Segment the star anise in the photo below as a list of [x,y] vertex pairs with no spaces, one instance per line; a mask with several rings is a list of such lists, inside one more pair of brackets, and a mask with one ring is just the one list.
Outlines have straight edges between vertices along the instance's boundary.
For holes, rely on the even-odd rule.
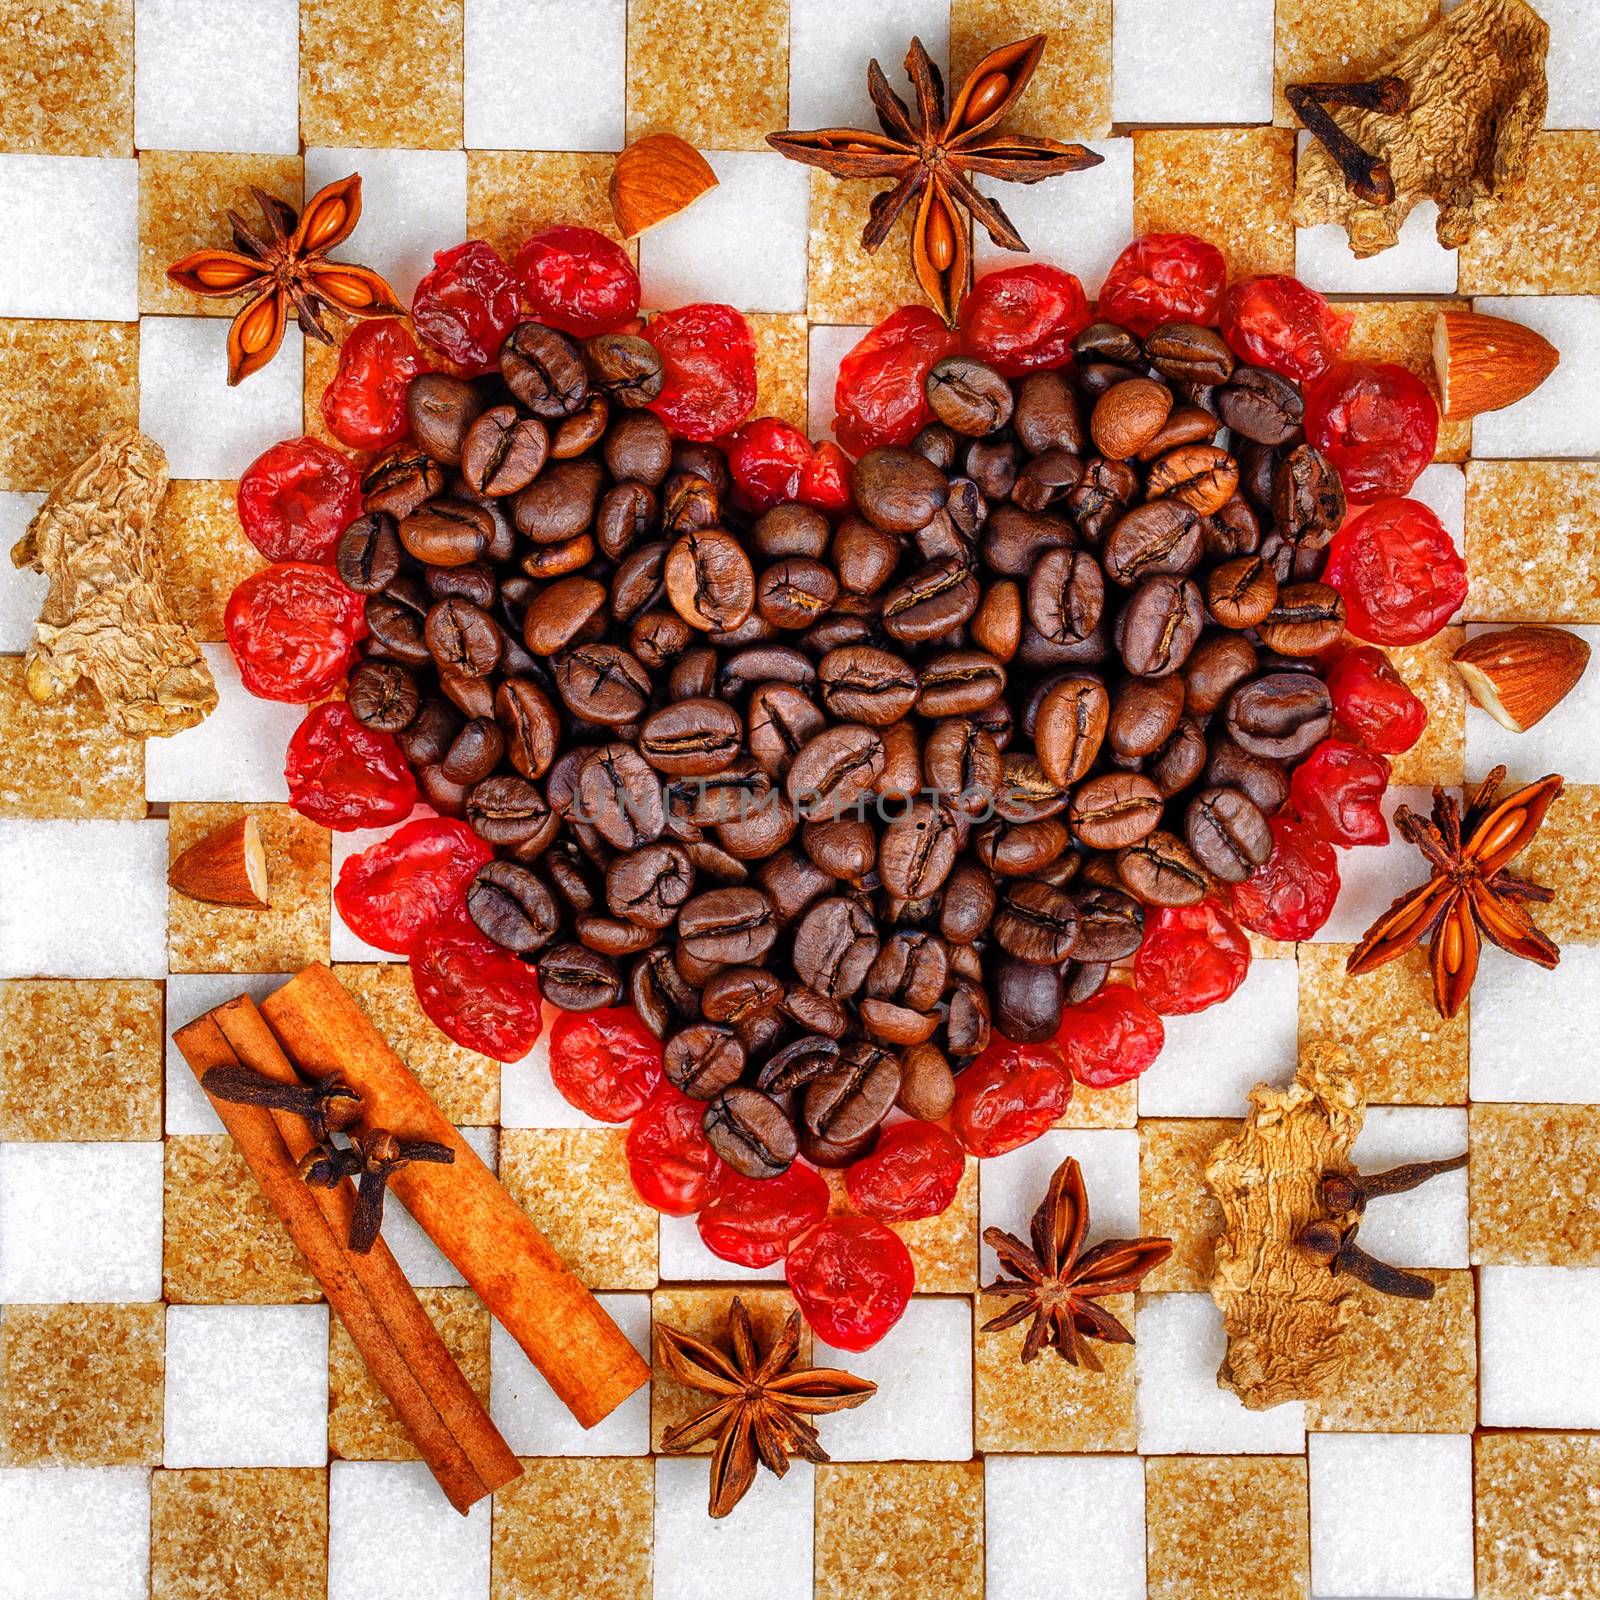
[[727,1322],[732,1356],[668,1326],[657,1325],[656,1342],[660,1363],[673,1379],[716,1396],[716,1402],[687,1422],[665,1432],[661,1449],[675,1454],[715,1436],[711,1461],[709,1509],[713,1519],[727,1515],[750,1488],[759,1462],[779,1477],[786,1473],[792,1455],[815,1463],[829,1460],[810,1417],[856,1407],[875,1394],[876,1385],[835,1368],[792,1368],[800,1345],[800,1313],[793,1313],[764,1357],[757,1352],[751,1320],[741,1299],[734,1297]]
[[1047,36],[1039,34],[1005,45],[984,57],[962,83],[947,113],[943,78],[918,38],[912,39],[904,67],[916,95],[914,112],[891,88],[877,60],[870,61],[867,85],[883,132],[845,128],[770,133],[767,142],[785,156],[817,167],[839,178],[893,179],[893,187],[875,197],[861,245],[871,254],[882,244],[898,218],[913,200],[918,202],[912,241],[913,266],[919,281],[938,310],[953,324],[969,276],[970,252],[962,208],[984,226],[993,242],[1004,248],[1023,252],[1027,247],[999,204],[980,192],[971,180],[976,174],[1025,184],[1099,164],[1103,158],[1082,146],[994,131],[1024,92],[1044,49]]
[[1559,949],[1534,923],[1522,903],[1546,903],[1553,891],[1512,874],[1505,867],[1531,842],[1564,784],[1560,775],[1549,775],[1495,801],[1507,769],[1498,765],[1475,792],[1463,817],[1458,800],[1438,786],[1434,790],[1431,822],[1401,805],[1395,814],[1396,831],[1421,851],[1433,870],[1428,881],[1397,899],[1367,932],[1346,963],[1352,975],[1369,973],[1431,937],[1431,970],[1434,1002],[1441,1017],[1453,1017],[1467,997],[1478,967],[1483,935],[1511,954],[1549,968],[1559,964]]
[[1015,1298],[1017,1303],[983,1325],[982,1332],[1001,1330],[1032,1316],[1020,1359],[1030,1363],[1047,1345],[1068,1362],[1099,1372],[1103,1368],[1088,1340],[1132,1344],[1134,1335],[1096,1301],[1104,1296],[1135,1291],[1145,1275],[1168,1258],[1174,1246],[1167,1237],[1107,1241],[1080,1255],[1089,1224],[1089,1204],[1079,1163],[1071,1157],[1058,1167],[1031,1223],[1032,1248],[1001,1228],[986,1228],[983,1237],[1018,1280],[998,1280],[984,1292]]
[[199,250],[168,267],[167,276],[181,287],[206,297],[250,296],[233,321],[228,337],[229,384],[233,386],[268,363],[281,345],[289,312],[293,308],[304,332],[327,344],[336,342],[324,319],[328,313],[357,318],[400,316],[406,312],[385,280],[368,268],[324,258],[351,235],[361,214],[360,177],[354,174],[318,190],[300,215],[283,200],[251,187],[265,225],[259,233],[231,209],[227,214],[237,250]]

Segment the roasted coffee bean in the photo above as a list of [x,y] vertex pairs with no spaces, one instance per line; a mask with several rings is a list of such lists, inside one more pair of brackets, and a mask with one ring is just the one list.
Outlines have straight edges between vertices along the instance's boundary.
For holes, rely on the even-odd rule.
[[594,517],[603,478],[599,464],[589,459],[554,462],[512,499],[512,513],[516,528],[536,545],[557,545],[578,538],[589,529]]
[[583,643],[555,658],[555,680],[562,699],[572,714],[590,722],[620,727],[638,721],[648,704],[650,691],[649,675],[633,656],[611,644]]
[[1104,988],[1110,971],[1108,964],[1071,960],[1064,964],[1062,970],[1063,1006],[1079,1005],[1092,998]]
[[1264,368],[1240,367],[1218,392],[1218,408],[1222,419],[1234,434],[1260,444],[1277,445],[1288,441],[1300,427],[1303,419],[1303,403],[1299,390],[1286,379]]
[[948,475],[954,468],[958,449],[958,437],[952,429],[939,422],[932,422],[920,430],[911,440],[909,448],[926,458],[940,470]]
[[535,852],[546,847],[554,837],[561,820],[534,783],[518,775],[496,774],[474,785],[468,792],[465,809],[466,819],[480,837],[492,845]]
[[1020,471],[1012,490],[1012,503],[1026,511],[1037,512],[1065,500],[1083,476],[1083,461],[1075,454],[1062,450],[1053,450],[1032,459]]
[[673,471],[663,484],[661,498],[663,532],[671,536],[717,527],[721,519],[721,502],[715,485],[697,472]]
[[650,411],[632,411],[613,422],[605,436],[602,455],[607,470],[618,482],[631,482],[653,489],[660,488],[671,468],[671,439],[664,423]]
[[1130,330],[1109,321],[1098,321],[1082,329],[1072,340],[1073,352],[1080,362],[1101,362],[1140,370],[1148,364],[1143,344]]
[[547,694],[535,684],[526,680],[507,680],[495,691],[494,714],[505,736],[506,757],[519,774],[530,779],[542,778],[554,760],[560,732],[559,718]]
[[581,355],[590,385],[616,404],[629,408],[642,408],[658,397],[664,385],[664,368],[659,354],[648,341],[636,335],[608,333],[591,337],[583,342]]
[[1003,501],[1010,493],[1022,463],[1016,442],[1002,437],[997,439],[980,439],[968,443],[962,461],[964,476],[972,481],[982,495],[992,502]]
[[1190,716],[1206,717],[1221,706],[1233,688],[1255,674],[1257,667],[1257,652],[1248,640],[1238,633],[1213,633],[1203,638],[1192,653],[1183,670],[1185,689],[1185,710]]
[[952,985],[948,998],[945,1027],[945,1043],[951,1056],[964,1059],[977,1055],[987,1048],[991,1037],[990,1007],[984,990],[975,982],[963,980]]
[[994,978],[994,1023],[1005,1038],[1020,1043],[1038,1043],[1054,1038],[1062,1024],[1062,990],[1060,978],[1054,967],[1015,960],[1004,960],[997,963]]
[[1028,578],[1041,558],[1051,551],[1068,549],[1075,542],[1071,525],[1062,517],[1052,514],[1027,512],[1013,505],[997,505],[985,523],[981,539],[982,558],[989,569],[1009,577]]
[[925,643],[945,638],[968,621],[976,611],[981,591],[969,561],[962,557],[948,557],[930,563],[915,571],[885,595],[882,611],[882,626],[892,637],[904,643]]
[[664,542],[655,541],[635,548],[617,564],[610,586],[610,606],[613,617],[620,624],[629,623],[637,615],[659,604],[666,596],[664,573],[668,547]]
[[784,503],[766,512],[757,520],[751,538],[752,547],[764,560],[775,561],[792,557],[820,560],[827,552],[832,532],[826,518],[814,508],[795,503]]
[[397,663],[369,660],[364,662],[350,675],[347,691],[347,699],[351,712],[364,726],[381,732],[398,733],[412,723],[418,713],[420,698],[415,678]]
[[1219,427],[1216,416],[1193,405],[1176,405],[1157,434],[1150,439],[1139,453],[1137,459],[1144,463],[1157,461],[1169,453],[1186,446],[1199,444],[1212,445]]
[[596,551],[595,541],[588,533],[558,543],[535,546],[523,556],[520,564],[523,572],[533,578],[543,581],[553,580],[580,570],[589,565],[594,559]]
[[501,346],[498,359],[501,375],[517,400],[538,419],[558,420],[578,412],[588,400],[588,380],[584,360],[575,342],[556,330],[536,322],[525,322],[515,327]]
[[483,676],[476,676],[447,667],[438,667],[439,688],[467,718],[493,716],[494,692],[491,680]]
[[524,489],[542,469],[550,453],[550,441],[545,425],[536,418],[521,418],[513,405],[492,407],[477,417],[470,427],[461,448],[461,468],[468,485],[478,493],[496,498]]
[[737,628],[752,613],[756,593],[755,578],[748,556],[733,534],[718,528],[692,531],[679,537],[668,552],[664,570],[668,597],[677,613],[698,630],[727,630]]
[[1205,895],[1209,886],[1205,870],[1184,842],[1166,830],[1156,830],[1137,843],[1117,852],[1116,868],[1119,879],[1129,892],[1146,904],[1169,907],[1197,904]]
[[439,816],[459,818],[466,815],[470,791],[467,787],[445,778],[437,765],[424,765],[416,767],[416,777],[420,796]]
[[1278,583],[1275,573],[1259,555],[1244,555],[1226,561],[1211,571],[1207,579],[1207,603],[1213,617],[1224,627],[1241,630],[1253,627],[1262,622],[1271,614],[1278,600]]
[[1235,453],[1240,465],[1240,491],[1254,508],[1264,513],[1273,513],[1276,475],[1284,453],[1278,447],[1239,439],[1235,444]]
[[1097,401],[1090,419],[1090,433],[1099,455],[1111,460],[1125,460],[1135,455],[1162,428],[1173,405],[1172,391],[1163,384],[1141,377],[1132,377],[1106,390]]
[[844,1003],[821,995],[803,984],[796,983],[786,990],[781,1009],[784,1016],[810,1033],[837,1039],[842,1038],[850,1028],[851,1016]]
[[824,1034],[808,1033],[781,1048],[762,1064],[756,1076],[756,1087],[775,1096],[786,1095],[812,1082],[837,1064],[841,1053],[837,1040]]
[[380,456],[368,467],[361,484],[365,511],[384,513],[395,519],[405,519],[426,502],[441,494],[446,484],[443,468],[414,443],[408,442],[393,447]]
[[1200,512],[1181,499],[1153,499],[1124,513],[1106,534],[1100,557],[1106,576],[1119,585],[1131,588],[1145,578],[1160,574],[1184,574],[1195,568],[1203,553]]
[[929,1041],[940,1026],[941,1018],[937,1011],[918,1012],[889,1001],[868,997],[860,1000],[857,1009],[863,1031],[874,1043],[894,1049]]
[[734,1029],[709,1022],[700,1022],[689,1026],[667,1040],[663,1055],[664,1072],[668,1080],[683,1093],[700,1100],[710,1100],[737,1083],[745,1068],[747,1054]]
[[872,826],[862,817],[820,818],[806,822],[802,830],[802,845],[810,859],[835,879],[859,885],[874,867],[877,859],[878,841]]
[[918,1119],[936,1121],[948,1114],[954,1099],[955,1080],[944,1052],[931,1042],[909,1046],[900,1054],[901,1082],[896,1104],[899,1109]]
[[916,701],[919,685],[918,673],[904,659],[874,646],[854,645],[827,651],[817,668],[824,704],[835,717],[881,727],[901,719],[910,712]]
[[851,471],[852,496],[863,517],[876,528],[889,533],[908,533],[924,526],[945,504],[949,490],[946,476],[916,452],[896,447],[879,447],[866,451]]
[[994,939],[1005,952],[1020,961],[1054,965],[1072,954],[1078,931],[1077,909],[1071,897],[1059,888],[1037,880],[1029,879],[1008,884],[1001,895],[992,926]]
[[504,736],[497,722],[484,718],[474,718],[466,723],[454,738],[440,765],[444,775],[452,781],[468,785],[476,783],[489,776],[497,766],[504,751]]
[[415,767],[431,766],[441,761],[463,719],[447,701],[435,698],[425,700],[414,718],[398,736],[398,741],[405,756]]
[[954,807],[918,799],[887,824],[878,844],[877,859],[879,879],[890,894],[905,900],[920,900],[935,894],[949,876],[962,842],[962,832]]
[[432,566],[449,567],[477,561],[486,551],[494,530],[493,520],[484,509],[468,502],[455,500],[431,500],[402,518],[398,525],[398,536],[407,553],[417,560]]
[[879,729],[885,748],[884,769],[874,786],[874,794],[881,799],[902,800],[912,798],[923,786],[923,768],[920,736],[916,727],[908,720],[903,719]]
[[466,903],[469,916],[482,933],[493,942],[520,955],[529,955],[541,949],[554,937],[562,922],[553,894],[542,880],[527,868],[511,861],[495,860],[481,867],[467,890]]
[[1298,761],[1329,733],[1332,720],[1331,699],[1323,680],[1307,673],[1282,671],[1267,674],[1235,689],[1226,703],[1226,729],[1234,741],[1250,754],[1276,760]]
[[1054,784],[1035,756],[1018,751],[1003,753],[1001,781],[995,792],[994,811],[1002,820],[1014,824],[1026,824],[1052,817],[1065,810],[1068,798],[1066,786]]
[[601,496],[594,518],[594,536],[601,553],[613,561],[619,561],[652,530],[658,514],[657,499],[650,489],[637,482],[623,482],[614,485]]
[[1329,544],[1345,518],[1346,498],[1340,476],[1314,447],[1302,442],[1282,460],[1273,479],[1271,507],[1278,532],[1298,548],[1319,550]]
[[716,691],[718,659],[715,650],[704,646],[691,646],[672,667],[668,683],[669,697],[673,699],[711,697]]
[[1280,809],[1287,800],[1289,789],[1288,775],[1279,763],[1271,759],[1250,754],[1229,737],[1214,740],[1204,775],[1207,784],[1238,788],[1265,814],[1270,816]]
[[1165,802],[1151,780],[1135,773],[1110,773],[1084,781],[1074,790],[1069,811],[1069,824],[1074,837],[1092,849],[1118,850],[1141,840],[1158,826]]
[[1058,449],[1080,457],[1087,453],[1089,441],[1078,400],[1063,372],[1053,369],[1027,374],[1019,384],[1012,420],[1013,430],[1024,449],[1037,457]]
[[777,628],[798,630],[807,627],[831,607],[839,592],[839,583],[833,572],[819,561],[808,558],[787,558],[764,570],[757,584],[757,607],[763,617]]
[[924,385],[927,401],[935,416],[956,433],[969,436],[987,435],[1005,426],[1011,419],[1014,401],[1010,385],[1002,375],[986,364],[970,356],[954,355],[940,359],[929,369]]
[[941,721],[929,736],[923,752],[923,764],[927,787],[943,800],[970,814],[984,813],[991,807],[1002,777],[1001,753],[992,737],[969,718],[952,718]]
[[549,445],[549,457],[559,461],[577,458],[601,442],[609,422],[610,406],[603,396],[592,392],[585,403],[576,411],[552,426]]
[[350,523],[339,537],[335,552],[335,568],[346,586],[358,594],[373,595],[380,593],[394,580],[400,569],[401,551],[393,518],[380,512],[369,512]]
[[537,656],[552,657],[578,640],[594,636],[602,627],[607,598],[605,587],[589,577],[571,576],[549,584],[538,593],[524,615],[522,633],[527,648]]
[[764,893],[749,887],[726,887],[699,894],[686,903],[679,913],[678,934],[680,942],[696,959],[730,965],[741,965],[759,961],[771,947],[778,929],[772,903]]
[[919,686],[914,708],[925,718],[938,718],[975,715],[998,700],[1005,690],[1006,670],[998,661],[981,650],[953,650],[930,656],[924,660],[918,674]]
[[785,793],[804,817],[837,816],[872,792],[887,757],[881,736],[873,727],[857,724],[834,725],[810,739],[791,760],[785,780]]
[[424,585],[431,599],[437,601],[455,598],[466,600],[487,611],[494,607],[499,592],[494,573],[486,561],[478,561],[457,567],[426,567],[423,572]]
[[1215,329],[1185,322],[1171,322],[1154,329],[1144,340],[1145,354],[1150,364],[1166,379],[1216,386],[1226,382],[1234,370],[1235,358],[1227,342]]
[[867,974],[866,994],[918,1012],[933,1009],[943,992],[948,969],[948,949],[940,938],[923,930],[900,930],[891,935],[884,943]]
[[754,1017],[775,1013],[783,998],[783,984],[763,967],[743,966],[725,970],[712,979],[701,996],[701,1011],[708,1021],[736,1026]]
[[632,744],[614,743],[601,747],[587,758],[578,773],[571,815],[591,826],[609,843],[619,850],[634,849],[660,837],[665,826],[665,808],[659,779]]
[[785,777],[799,751],[825,727],[825,717],[813,700],[801,690],[782,683],[765,683],[752,690],[747,707],[746,742],[751,754],[767,775],[775,781]]
[[893,1107],[902,1081],[897,1057],[863,1040],[845,1046],[835,1065],[812,1080],[805,1088],[802,1104],[803,1123],[813,1134],[832,1142],[851,1142],[876,1128]]
[[1147,478],[1147,492],[1152,496],[1168,497],[1192,509],[1202,517],[1216,512],[1233,497],[1238,483],[1237,463],[1230,454],[1209,443],[1189,443],[1168,451],[1156,460]]
[[784,684],[809,693],[817,684],[817,668],[806,654],[785,644],[764,644],[736,650],[725,657],[719,681],[723,698],[737,699],[759,684]]
[[1259,522],[1255,513],[1241,496],[1235,495],[1216,512],[1202,520],[1201,529],[1206,558],[1220,562],[1236,555],[1254,553],[1259,547],[1261,540]]
[[1091,545],[1098,545],[1140,491],[1136,473],[1126,462],[1109,460],[1097,456],[1085,462],[1083,474],[1066,498],[1066,509],[1077,529]]
[[997,877],[1025,877],[1040,874],[1059,858],[1069,843],[1068,826],[1058,818],[1046,817],[1035,821],[1021,822],[996,821],[986,825],[974,835],[974,854]]
[[1224,787],[1211,787],[1200,792],[1191,800],[1185,814],[1185,832],[1192,850],[1209,872],[1225,882],[1242,882],[1271,855],[1272,839],[1265,815],[1241,790]]
[[412,438],[435,461],[445,466],[457,466],[461,461],[465,439],[472,423],[485,407],[479,391],[466,380],[435,372],[428,372],[413,378],[407,387],[406,398],[407,419]]
[[1113,634],[1116,645],[1129,671],[1141,676],[1161,676],[1181,670],[1199,637],[1205,621],[1204,601],[1197,585],[1186,577],[1158,576],[1144,580],[1134,591],[1119,617]]
[[540,988],[546,1000],[561,1010],[580,1012],[614,1006],[621,997],[622,980],[615,962],[608,956],[578,943],[564,943],[544,949],[537,964]]
[[739,756],[745,728],[736,710],[721,700],[705,698],[676,701],[651,714],[641,726],[638,747],[645,760],[658,771],[677,776],[705,776],[725,769]]
[[628,981],[628,998],[645,1024],[658,1039],[664,1039],[681,1022],[693,1021],[699,1010],[697,992],[686,983],[678,972],[669,949],[658,947],[644,953],[631,964]]
[[449,671],[468,678],[483,679],[499,664],[502,645],[500,632],[488,612],[466,600],[449,599],[432,606],[427,615],[423,634],[431,656],[442,672]]
[[1127,895],[1109,888],[1091,888],[1075,893],[1072,898],[1078,914],[1078,929],[1073,951],[1074,961],[1096,964],[1112,963],[1132,955],[1142,942],[1143,914],[1138,903]]
[[1331,647],[1343,635],[1346,612],[1344,599],[1332,586],[1321,582],[1303,582],[1286,585],[1278,592],[1274,606],[1256,626],[1264,647],[1286,656],[1314,656]]
[[795,1130],[782,1106],[767,1094],[747,1086],[733,1085],[711,1101],[704,1117],[705,1136],[715,1153],[738,1174],[754,1180],[779,1176],[791,1165],[798,1152]]
[[1112,699],[1106,733],[1111,747],[1119,756],[1144,757],[1152,754],[1163,745],[1176,727],[1184,709],[1185,687],[1182,678],[1171,676],[1164,678],[1130,678],[1121,685]]
[[672,927],[680,907],[688,899],[694,883],[694,870],[685,849],[675,844],[660,840],[617,856],[607,867],[605,883],[606,903],[614,916],[652,930]]
[[1027,589],[1027,615],[1034,628],[1048,641],[1059,644],[1080,642],[1090,636],[1100,620],[1105,606],[1104,577],[1099,563],[1087,551],[1060,548],[1047,551],[1034,567]]
[[1187,788],[1199,778],[1205,766],[1208,753],[1205,735],[1199,723],[1194,717],[1185,715],[1165,743],[1145,762],[1145,773],[1157,786],[1164,798],[1169,798]]
[[[738,861],[756,861],[764,859],[789,843],[797,830],[799,821],[796,810],[782,793],[768,786],[740,815],[717,826],[720,846]],[[766,783],[765,774],[760,774],[762,781]]]
[[1060,680],[1045,696],[1039,708],[1034,731],[1035,746],[1041,766],[1053,783],[1065,788],[1077,782],[1087,774],[1098,755],[1109,725],[1110,703],[1103,683],[1096,677],[1073,675]]
[[802,982],[828,999],[843,1000],[856,996],[879,949],[878,931],[867,909],[857,899],[836,897],[822,900],[810,908],[797,925],[791,955],[793,965]]

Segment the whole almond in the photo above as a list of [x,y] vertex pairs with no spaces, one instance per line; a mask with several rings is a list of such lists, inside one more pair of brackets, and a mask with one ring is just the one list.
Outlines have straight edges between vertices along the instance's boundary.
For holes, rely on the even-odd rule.
[[1571,691],[1585,671],[1591,651],[1586,641],[1560,628],[1517,626],[1474,636],[1455,653],[1453,660],[1474,702],[1508,729],[1521,733],[1541,720]]
[[1107,459],[1124,460],[1136,455],[1162,428],[1172,408],[1174,395],[1163,385],[1147,378],[1131,378],[1116,384],[1099,398],[1091,417],[1090,429],[1096,448]]
[[1559,351],[1538,333],[1522,324],[1472,311],[1454,309],[1438,312],[1434,323],[1433,356],[1444,417],[1457,421],[1509,406],[1534,391],[1559,364]]
[[170,864],[168,886],[188,898],[206,903],[260,909],[269,905],[269,887],[265,853],[255,818],[248,814],[194,842]]
[[610,182],[610,197],[614,218],[624,239],[631,239],[687,207],[719,181],[708,162],[691,144],[674,134],[660,132],[637,140],[618,155]]

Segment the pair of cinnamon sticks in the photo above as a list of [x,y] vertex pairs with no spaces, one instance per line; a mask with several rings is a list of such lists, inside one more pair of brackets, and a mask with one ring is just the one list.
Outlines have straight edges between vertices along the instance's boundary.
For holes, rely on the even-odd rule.
[[[239,1065],[286,1082],[336,1072],[361,1098],[364,1124],[448,1145],[456,1156],[451,1165],[416,1164],[395,1172],[390,1186],[586,1428],[599,1421],[646,1381],[650,1370],[626,1338],[448,1121],[325,965],[316,964],[257,1006],[246,996],[229,1002],[178,1031],[174,1040],[198,1079],[214,1066]],[[212,1099],[213,1104],[452,1505],[461,1512],[518,1475],[521,1467],[472,1391],[381,1237],[368,1255],[351,1252],[347,1243],[356,1190],[348,1180],[333,1190],[311,1188],[299,1177],[298,1164],[315,1142],[307,1125],[287,1113]]]

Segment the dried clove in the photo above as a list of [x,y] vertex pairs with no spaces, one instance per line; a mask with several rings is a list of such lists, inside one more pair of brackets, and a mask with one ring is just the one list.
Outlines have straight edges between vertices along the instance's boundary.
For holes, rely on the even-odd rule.
[[1330,1268],[1334,1276],[1350,1276],[1383,1294],[1428,1301],[1434,1296],[1435,1286],[1431,1281],[1416,1274],[1406,1272],[1369,1255],[1355,1242],[1359,1226],[1358,1221],[1341,1230],[1335,1223],[1325,1220],[1308,1224],[1297,1236],[1296,1243],[1312,1257]]
[[362,1169],[362,1160],[359,1152],[351,1148],[319,1143],[303,1157],[298,1168],[301,1179],[310,1186],[335,1189],[345,1178],[358,1176]]
[[403,1166],[419,1161],[452,1165],[456,1155],[449,1146],[431,1141],[402,1141],[386,1130],[374,1128],[359,1139],[358,1169],[360,1178],[356,1207],[352,1218],[348,1243],[351,1252],[364,1254],[370,1251],[380,1232],[387,1184],[392,1174]]
[[1463,1154],[1446,1160],[1409,1163],[1379,1173],[1329,1172],[1322,1178],[1321,1195],[1323,1206],[1330,1215],[1352,1212],[1361,1215],[1370,1199],[1410,1191],[1437,1175],[1464,1168],[1469,1156]]
[[1288,86],[1284,92],[1292,110],[1338,165],[1348,188],[1360,199],[1374,205],[1389,205],[1396,196],[1388,161],[1364,151],[1333,119],[1327,108],[1338,105],[1389,115],[1404,113],[1410,106],[1410,88],[1401,78],[1390,75],[1365,83],[1312,83]]
[[307,1121],[320,1145],[329,1143],[329,1134],[346,1131],[359,1120],[361,1097],[335,1073],[308,1082],[280,1080],[241,1066],[216,1066],[207,1071],[200,1082],[208,1094],[228,1102],[288,1112]]

